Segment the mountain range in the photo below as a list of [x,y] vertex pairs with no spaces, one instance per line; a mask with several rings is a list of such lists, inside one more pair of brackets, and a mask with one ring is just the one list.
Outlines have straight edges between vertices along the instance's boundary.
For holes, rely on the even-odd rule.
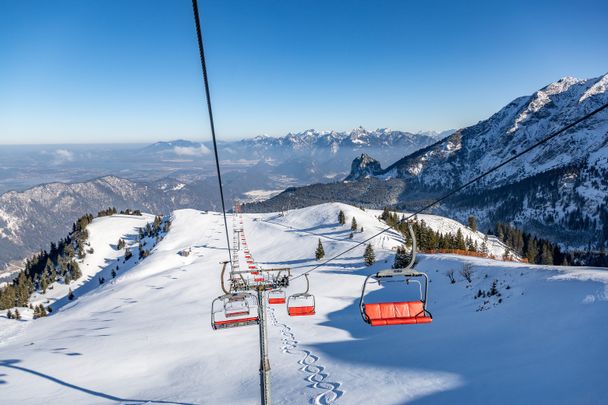
[[[352,162],[350,174],[341,182],[290,189],[266,202],[249,205],[249,210],[268,210],[272,207],[299,207],[308,200],[314,203],[334,200],[377,207],[387,206],[417,208],[466,182],[603,104],[608,103],[608,74],[597,78],[583,80],[566,77],[548,85],[531,95],[517,98],[489,118],[469,127],[460,129],[436,143],[409,154],[383,169],[378,161],[365,153]],[[608,239],[608,111],[604,110],[558,137],[495,172],[440,206],[438,212],[464,221],[468,215],[476,215],[483,226],[491,226],[499,221],[510,222],[531,232],[547,236],[571,246],[602,249]]]
[[[101,161],[111,156],[111,166],[102,171],[131,174],[131,179],[104,174],[94,179],[47,183],[24,189],[10,191],[0,194],[0,265],[47,247],[49,243],[65,236],[74,221],[85,213],[95,213],[108,207],[139,209],[146,212],[163,213],[182,208],[219,209],[219,196],[215,171],[211,163],[210,144],[185,140],[159,142],[143,147],[118,148],[113,154],[110,146],[105,145]],[[358,128],[348,133],[307,131],[278,138],[263,137],[220,143],[220,153],[224,168],[223,183],[227,200],[253,198],[274,193],[294,184],[307,184],[315,180],[327,180],[327,175],[344,176],[347,172],[347,163],[360,151],[380,153],[389,150],[400,155],[437,141],[430,133],[418,134],[384,129],[373,131]],[[65,151],[73,154],[68,166],[56,165],[52,168],[64,178],[73,172],[83,175],[82,169],[95,155],[95,150],[71,152],[67,145]],[[34,159],[38,166],[30,169],[32,173],[42,169],[41,163]],[[96,173],[93,168],[87,173]]]

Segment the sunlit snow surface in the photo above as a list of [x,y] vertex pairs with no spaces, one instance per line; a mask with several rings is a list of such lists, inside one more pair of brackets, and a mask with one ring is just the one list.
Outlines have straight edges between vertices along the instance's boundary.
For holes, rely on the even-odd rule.
[[[429,308],[434,317],[433,324],[371,328],[362,322],[357,307],[363,276],[391,265],[399,236],[388,232],[389,237],[373,240],[378,262],[369,269],[362,262],[363,246],[311,274],[311,290],[317,297],[317,316],[289,318],[281,305],[269,309],[269,336],[273,401],[278,404],[335,403],[353,404],[456,403],[568,403],[608,403],[608,386],[603,382],[608,374],[608,273],[602,269],[546,267],[446,255],[421,256],[419,268],[431,276]],[[46,319],[19,322],[0,317],[0,404],[84,404],[129,403],[212,404],[259,403],[259,369],[258,332],[255,326],[214,331],[210,327],[210,302],[221,293],[219,282],[220,262],[227,259],[221,215],[191,210],[174,211],[172,229],[145,260],[119,273],[117,279],[82,295]],[[315,265],[314,251],[320,237],[328,257],[377,232],[383,226],[371,212],[340,204],[327,204],[289,212],[283,218],[275,214],[244,214],[244,225],[251,252],[261,267],[290,266],[296,275]],[[133,228],[133,223],[119,225],[120,217],[96,219],[91,237],[95,252],[114,260],[113,251],[106,247],[117,242],[116,228],[128,234]],[[488,290],[493,280],[497,280],[502,302],[497,297],[473,299],[479,289]],[[371,287],[369,299],[393,298],[397,285],[380,289]],[[473,263],[474,275],[470,287],[458,273],[464,263]],[[354,215],[364,231],[349,239],[351,219]],[[304,287],[303,277],[294,281],[287,293],[300,292]],[[338,209],[344,209],[348,225],[337,225]],[[454,269],[457,283],[450,284],[445,272]],[[193,252],[185,258],[176,252],[190,247]],[[404,288],[404,300],[416,295]]]

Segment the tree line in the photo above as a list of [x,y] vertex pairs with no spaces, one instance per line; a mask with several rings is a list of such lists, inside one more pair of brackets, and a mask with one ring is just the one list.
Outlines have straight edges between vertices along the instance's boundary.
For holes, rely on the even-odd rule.
[[567,252],[563,252],[558,245],[545,239],[539,238],[521,230],[509,224],[498,222],[495,227],[495,233],[498,238],[520,256],[527,258],[529,263],[549,265],[569,265],[574,264],[573,256]]
[[[469,236],[465,237],[459,228],[455,234],[448,232],[444,233],[436,231],[429,227],[423,219],[415,219],[411,222],[417,243],[417,248],[422,251],[431,250],[450,249],[481,253],[487,255],[489,252],[487,236],[481,244],[474,240]],[[397,213],[389,211],[386,207],[381,215],[380,219],[384,220],[389,226],[398,231],[406,238],[408,246],[411,245],[407,223],[403,221],[405,215],[399,216]],[[473,219],[468,219],[471,226],[476,227],[476,221]]]
[[[62,282],[67,285],[83,276],[77,261],[83,259],[87,253],[93,253],[92,248],[87,246],[88,232],[86,228],[94,219],[93,214],[85,214],[73,223],[71,232],[64,238],[56,242],[51,242],[49,249],[41,251],[26,259],[24,264],[24,268],[11,283],[0,289],[0,310],[16,307],[28,307],[30,296],[36,291],[45,292],[55,282]],[[156,219],[153,226],[140,232],[153,234],[156,228],[160,228],[162,219]],[[116,208],[109,208],[98,212],[98,217],[108,216],[117,213]],[[135,215],[142,215],[138,210],[123,210],[120,214]],[[37,311],[45,316],[47,312]]]

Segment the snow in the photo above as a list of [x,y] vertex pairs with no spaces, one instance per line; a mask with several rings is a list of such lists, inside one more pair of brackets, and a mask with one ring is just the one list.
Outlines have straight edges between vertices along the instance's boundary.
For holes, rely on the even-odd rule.
[[[111,272],[118,264],[120,273],[136,264],[138,249],[136,240],[140,228],[154,220],[154,215],[144,214],[142,216],[124,215],[115,215],[96,218],[86,228],[89,235],[88,242],[89,246],[85,246],[85,251],[93,247],[93,253],[87,253],[83,259],[77,261],[83,276],[69,285],[57,282],[51,284],[45,294],[35,293],[30,301],[35,305],[42,303],[56,308],[67,303],[65,298],[70,288],[78,296],[94,289],[99,283],[98,278],[102,277],[109,281],[111,277]],[[134,258],[125,264],[118,259],[124,257],[124,250],[117,250],[116,246],[120,238],[125,239],[126,247],[131,249]]]
[[596,83],[592,86],[580,97],[579,102],[583,102],[586,99],[592,96],[597,94],[601,94],[606,92],[608,88],[608,74],[607,74],[599,78]]
[[250,190],[243,193],[244,198],[242,202],[251,202],[262,201],[268,199],[277,195],[283,191],[283,189],[277,190],[272,190],[256,189],[254,190]]
[[532,96],[532,100],[527,107],[516,119],[512,128],[507,133],[512,133],[516,131],[520,128],[520,124],[524,122],[528,117],[530,115],[541,110],[546,105],[551,102],[550,96],[562,93],[568,90],[572,86],[581,82],[581,80],[571,77],[564,77],[558,81],[550,84],[544,88],[538,91]]
[[[269,339],[273,399],[276,404],[333,403],[353,404],[456,403],[607,403],[608,389],[603,382],[608,372],[608,355],[605,344],[608,334],[606,289],[608,270],[529,265],[450,255],[421,255],[418,269],[427,272],[431,278],[429,308],[435,318],[432,324],[373,328],[363,323],[358,312],[358,298],[364,276],[391,265],[399,234],[388,232],[373,242],[378,262],[370,268],[363,266],[361,246],[311,274],[311,290],[317,301],[316,316],[288,318],[284,306],[269,307]],[[227,259],[221,214],[179,209],[173,213],[171,230],[146,259],[121,273],[118,278],[81,295],[46,318],[18,322],[0,317],[0,404],[79,403],[259,404],[259,365],[258,332],[255,326],[215,331],[210,327],[210,302],[221,293],[219,284],[220,262]],[[260,268],[289,266],[296,275],[316,265],[313,253],[320,238],[328,258],[385,227],[376,217],[378,213],[340,204],[325,204],[285,214],[243,214],[248,245]],[[103,257],[114,261],[116,251],[107,247],[135,226],[131,217],[112,217],[96,220],[91,226],[92,265],[101,265]],[[398,286],[370,289],[369,300],[392,297]],[[488,290],[495,279],[502,297],[474,298],[478,290]],[[457,273],[467,263],[473,264],[473,279],[470,285]],[[304,290],[304,278],[295,279],[288,289],[288,295]],[[352,216],[365,231],[349,239]],[[428,215],[427,223],[448,229],[453,224]],[[339,209],[345,212],[348,224],[341,226],[336,222]],[[444,272],[454,269],[457,282],[451,285]],[[192,253],[185,257],[176,253],[191,247]]]

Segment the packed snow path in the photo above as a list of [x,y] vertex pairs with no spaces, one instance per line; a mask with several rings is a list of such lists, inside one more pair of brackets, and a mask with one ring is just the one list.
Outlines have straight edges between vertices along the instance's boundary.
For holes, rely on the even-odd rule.
[[[274,306],[276,321],[289,327],[287,338],[280,327],[268,328],[273,400],[277,404],[303,404],[318,401],[346,404],[417,404],[608,403],[608,387],[604,381],[608,371],[608,288],[607,270],[528,265],[449,255],[421,256],[419,268],[431,277],[429,310],[434,314],[433,324],[373,328],[363,323],[358,312],[358,296],[365,275],[391,265],[397,240],[373,240],[378,263],[366,268],[362,261],[363,246],[311,274],[311,292],[316,295],[317,315],[288,318],[284,306]],[[174,211],[172,229],[144,261],[119,273],[117,279],[82,295],[47,318],[17,322],[0,315],[0,404],[103,404],[108,403],[259,404],[259,359],[258,332],[255,326],[213,331],[210,325],[210,302],[221,293],[219,281],[220,262],[226,259],[221,215],[190,210]],[[326,204],[288,212],[284,218],[273,214],[243,214],[249,247],[262,268],[289,266],[297,275],[317,264],[313,253],[321,236],[327,258],[383,228],[374,213],[341,204]],[[370,300],[413,298],[411,291],[395,296],[387,288],[370,290]],[[106,239],[100,232],[94,252],[104,252],[105,245],[116,244],[116,234],[108,232]],[[282,353],[288,336],[296,342],[296,350],[308,350],[311,355]],[[466,262],[473,265],[473,282],[467,283],[458,273]],[[501,296],[474,298],[480,289],[487,293],[495,279]],[[294,279],[286,294],[303,291],[305,278]],[[349,239],[352,216],[365,229]],[[337,213],[341,208],[347,216],[347,226],[337,224]],[[113,218],[99,218],[90,226],[102,228]],[[445,273],[455,271],[456,283],[452,285]],[[190,249],[189,257],[177,253]],[[265,223],[268,219],[286,226]]]

